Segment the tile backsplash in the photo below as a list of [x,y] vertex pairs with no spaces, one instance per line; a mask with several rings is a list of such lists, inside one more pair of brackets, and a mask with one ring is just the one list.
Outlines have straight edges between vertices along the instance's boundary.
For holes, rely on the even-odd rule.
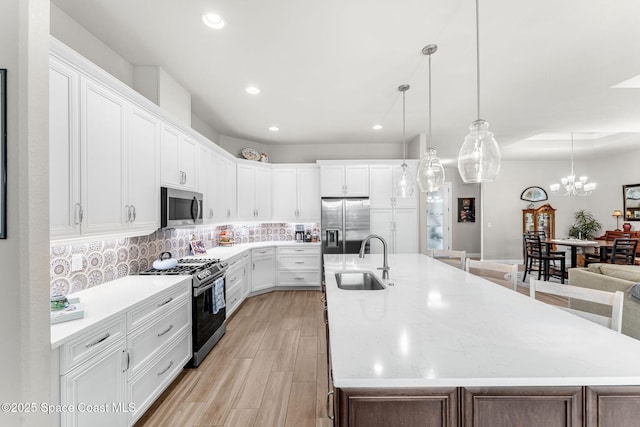
[[[231,231],[236,244],[270,241],[294,241],[296,223],[263,223],[261,224],[236,224],[194,229],[168,229],[158,230],[151,235],[89,242],[80,244],[54,246],[50,247],[50,272],[51,278],[50,291],[51,295],[64,295],[104,283],[128,275],[134,275],[149,268],[162,252],[170,252],[175,259],[192,254],[189,243],[193,235],[198,240],[202,240],[208,248],[218,246],[218,237],[222,230]],[[72,255],[82,254],[82,269],[71,273]],[[319,229],[320,223],[306,223],[305,230]]]

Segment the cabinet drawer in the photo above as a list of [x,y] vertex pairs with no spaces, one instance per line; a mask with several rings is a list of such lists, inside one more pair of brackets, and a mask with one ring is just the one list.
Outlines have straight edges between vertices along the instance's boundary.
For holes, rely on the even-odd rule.
[[183,295],[176,302],[177,305],[157,319],[128,337],[129,361],[130,375],[136,375],[145,362],[149,360],[162,351],[162,346],[167,342],[184,330],[190,330],[191,322],[190,295]]
[[124,314],[112,320],[91,328],[91,331],[76,338],[63,346],[60,351],[61,363],[61,374],[67,373],[70,370],[86,361],[116,341],[124,337],[126,329],[126,320]]
[[143,372],[128,383],[128,402],[135,404],[135,411],[129,414],[131,415],[129,426],[142,415],[151,405],[154,401],[182,370],[184,365],[191,357],[191,331],[184,331],[168,344],[168,350],[158,358]]
[[305,244],[299,244],[298,246],[286,247],[282,247],[278,248],[278,254],[284,254],[307,255],[315,255],[320,256],[321,252],[320,248],[315,246],[311,247],[307,247],[303,246]]
[[127,325],[129,332],[143,324],[147,320],[171,309],[177,305],[177,300],[185,294],[191,295],[191,283],[189,280],[188,284],[181,283],[155,296],[148,301],[128,312]]
[[268,247],[266,248],[252,249],[252,257],[256,258],[257,257],[269,256],[273,256],[275,252],[273,247]]
[[226,303],[227,307],[227,315],[231,314],[237,307],[242,300],[243,294],[243,285],[241,281],[237,286],[227,291],[227,299]]
[[225,277],[226,283],[225,281],[227,291],[233,288],[243,277],[243,266],[238,266],[238,267],[227,271]]
[[278,276],[278,286],[320,286],[320,282],[321,276],[320,271],[279,271]]
[[313,255],[280,255],[278,258],[278,268],[288,270],[298,270],[302,269],[307,270],[320,270],[320,257]]

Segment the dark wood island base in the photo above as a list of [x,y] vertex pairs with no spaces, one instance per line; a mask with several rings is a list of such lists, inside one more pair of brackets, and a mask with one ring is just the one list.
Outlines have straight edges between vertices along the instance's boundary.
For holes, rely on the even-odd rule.
[[636,427],[640,425],[640,386],[598,386],[594,387],[564,386],[560,387],[465,387],[374,389],[336,388],[334,401],[335,425],[342,427],[458,427]]

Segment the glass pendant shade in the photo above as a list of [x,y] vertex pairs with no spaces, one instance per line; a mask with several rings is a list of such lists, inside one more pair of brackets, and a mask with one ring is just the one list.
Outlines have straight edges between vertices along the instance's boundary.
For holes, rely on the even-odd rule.
[[421,192],[432,192],[438,190],[444,182],[445,176],[444,168],[434,148],[429,148],[422,157],[418,169],[417,182]]
[[480,119],[473,122],[470,127],[470,132],[465,138],[465,140],[459,152],[458,161],[458,167],[461,177],[465,183],[474,183],[491,182],[495,179],[500,169],[501,156],[499,147],[493,135],[488,129],[489,125],[486,121]]
[[406,92],[411,87],[407,84],[403,84],[398,87],[398,91],[402,92],[403,99],[402,116],[402,129],[403,137],[402,141],[403,147],[403,162],[400,168],[394,173],[393,190],[394,197],[399,198],[408,198],[412,196],[414,191],[415,183],[412,177],[412,175],[406,163],[406,130],[405,126],[406,122]]
[[408,167],[407,163],[403,163],[399,169],[397,169],[394,179],[394,193],[395,197],[402,198],[408,198],[412,196],[414,191],[414,182],[411,172]]

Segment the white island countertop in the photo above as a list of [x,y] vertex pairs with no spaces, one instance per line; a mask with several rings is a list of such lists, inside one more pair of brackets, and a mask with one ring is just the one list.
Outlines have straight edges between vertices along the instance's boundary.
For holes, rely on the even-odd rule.
[[386,289],[374,291],[343,290],[338,288],[334,273],[341,270],[370,270],[381,278],[382,255],[368,255],[363,260],[354,255],[324,255],[324,262],[334,385],[339,388],[466,386],[551,386],[640,385],[640,341],[621,334],[468,273],[419,254],[389,255],[390,275]]

